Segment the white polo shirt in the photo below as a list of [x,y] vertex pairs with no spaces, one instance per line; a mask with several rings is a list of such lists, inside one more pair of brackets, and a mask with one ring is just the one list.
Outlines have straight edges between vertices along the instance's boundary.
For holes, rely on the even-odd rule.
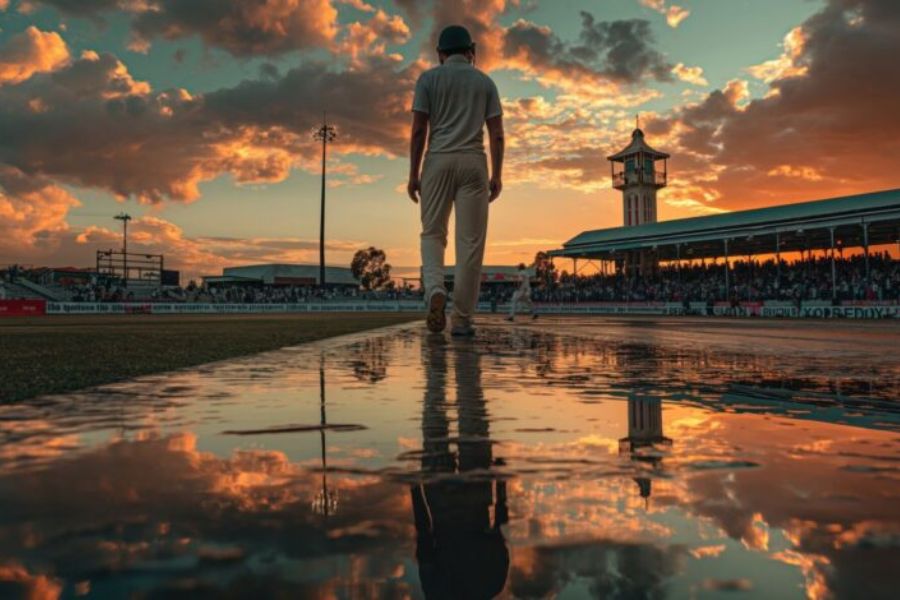
[[502,115],[502,108],[497,87],[491,78],[470,64],[463,55],[454,55],[446,59],[444,64],[424,72],[417,81],[412,110],[429,115],[430,128],[428,154],[475,153],[484,153],[483,128],[487,120]]

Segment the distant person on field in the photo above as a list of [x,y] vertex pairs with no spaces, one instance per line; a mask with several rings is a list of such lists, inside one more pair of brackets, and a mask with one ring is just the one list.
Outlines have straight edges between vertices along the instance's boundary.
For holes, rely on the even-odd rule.
[[[475,68],[475,45],[468,31],[460,26],[449,26],[441,32],[437,49],[440,65],[423,73],[416,84],[413,106],[408,193],[413,202],[420,203],[422,227],[421,241],[423,285],[429,313],[427,322],[430,332],[442,332],[446,326],[447,291],[444,285],[444,260],[451,209],[456,208],[456,264],[451,334],[466,336],[473,335],[473,316],[478,299],[488,220],[488,205],[501,195],[504,140],[501,103],[496,85],[488,76]],[[486,122],[490,139],[491,174],[489,179],[482,132]],[[422,165],[427,139],[428,149]]]
[[514,321],[517,308],[519,306],[527,307],[528,313],[532,319],[536,319],[537,315],[534,310],[534,306],[532,300],[532,292],[531,287],[530,274],[524,263],[520,263],[517,270],[517,274],[518,286],[512,297],[510,304],[510,311],[507,320]]

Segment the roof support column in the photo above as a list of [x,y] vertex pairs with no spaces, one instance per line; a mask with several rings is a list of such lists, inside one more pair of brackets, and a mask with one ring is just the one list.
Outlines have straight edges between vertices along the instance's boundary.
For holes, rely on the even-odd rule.
[[830,237],[831,265],[832,301],[836,300],[836,283],[837,285],[836,276],[835,245],[834,227],[829,227]]
[[752,247],[748,249],[748,280],[747,299],[752,301],[753,299],[752,295],[753,291],[753,272]]
[[863,242],[865,261],[865,268],[867,285],[871,287],[870,261],[869,256],[869,244],[868,227],[868,223],[862,220],[863,238]]
[[781,279],[781,274],[780,239],[780,232],[776,231],[776,278],[776,289],[780,291]]
[[726,301],[730,300],[730,268],[728,259],[729,253],[729,240],[726,238],[724,241],[724,248],[725,270],[725,284],[726,290],[725,294],[726,298],[725,299]]
[[681,261],[680,248],[681,244],[677,242],[676,246],[677,266],[678,278],[679,292],[683,294],[682,283],[682,268]]

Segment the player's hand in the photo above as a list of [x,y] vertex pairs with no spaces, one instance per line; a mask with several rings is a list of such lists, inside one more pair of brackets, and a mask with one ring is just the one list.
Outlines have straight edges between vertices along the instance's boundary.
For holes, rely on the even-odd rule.
[[407,192],[410,198],[414,203],[418,204],[419,202],[421,191],[421,182],[419,178],[410,176],[407,187]]
[[502,180],[499,178],[491,178],[490,183],[490,192],[489,201],[492,202],[494,201],[501,195],[503,187]]

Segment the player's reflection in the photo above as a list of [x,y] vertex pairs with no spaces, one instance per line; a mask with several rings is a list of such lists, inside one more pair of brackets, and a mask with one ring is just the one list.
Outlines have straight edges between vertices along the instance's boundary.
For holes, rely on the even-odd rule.
[[[427,378],[422,421],[423,445],[422,467],[427,482],[412,487],[412,502],[417,533],[417,555],[421,585],[428,599],[488,599],[498,595],[504,588],[509,568],[509,553],[500,527],[508,520],[505,482],[495,479],[490,470],[494,464],[487,412],[481,384],[480,356],[473,345],[464,343],[448,346],[445,340],[440,338],[424,341],[424,366]],[[455,408],[458,418],[458,437],[451,441],[447,386],[448,355],[453,359],[457,394]],[[451,448],[454,443],[458,449],[455,454]]]

